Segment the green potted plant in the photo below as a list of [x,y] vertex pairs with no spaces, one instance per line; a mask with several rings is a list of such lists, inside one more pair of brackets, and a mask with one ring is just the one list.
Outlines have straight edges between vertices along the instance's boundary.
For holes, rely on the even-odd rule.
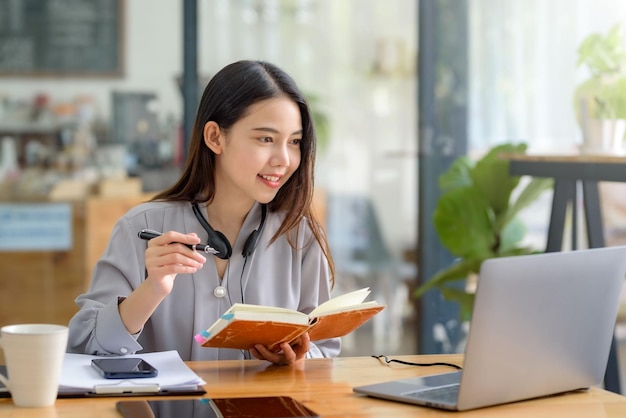
[[576,88],[574,95],[574,108],[583,133],[583,152],[600,153],[621,153],[623,149],[624,136],[626,132],[626,48],[625,44],[626,20],[612,26],[606,34],[594,33],[584,38],[578,49],[578,57],[577,66],[584,67],[589,71],[589,77]]
[[433,215],[434,226],[442,245],[458,258],[449,266],[445,267],[415,290],[415,297],[420,297],[429,289],[438,288],[446,300],[459,302],[461,319],[466,320],[470,319],[474,296],[472,289],[450,285],[478,273],[483,260],[490,258],[534,253],[537,251],[521,244],[526,232],[525,226],[518,216],[520,211],[530,205],[546,190],[552,187],[552,179],[544,178],[534,178],[518,191],[521,177],[509,175],[509,162],[501,154],[524,153],[527,148],[526,144],[503,144],[494,147],[476,163],[467,156],[459,157],[439,179],[439,186],[442,191]]

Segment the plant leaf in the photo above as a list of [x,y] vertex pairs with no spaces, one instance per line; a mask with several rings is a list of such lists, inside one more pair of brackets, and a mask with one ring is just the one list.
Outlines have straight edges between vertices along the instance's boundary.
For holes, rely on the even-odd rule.
[[479,258],[473,258],[471,259],[459,259],[449,266],[441,270],[416,289],[414,293],[414,297],[419,298],[427,291],[434,287],[438,287],[445,283],[451,282],[452,281],[465,279],[471,273],[477,273],[483,260]]
[[509,204],[509,200],[512,192],[518,185],[520,178],[519,176],[511,176],[509,173],[509,161],[500,156],[504,153],[524,153],[526,149],[526,144],[503,144],[492,148],[486,155],[477,162],[475,167],[471,174],[475,186],[486,199],[497,217],[506,210]]
[[484,256],[491,253],[495,243],[495,234],[492,221],[489,216],[491,209],[474,187],[466,186],[451,190],[441,196],[433,214],[433,222],[441,243],[454,255],[467,258]]
[[469,321],[471,318],[471,314],[473,307],[475,296],[473,293],[467,293],[461,289],[442,286],[440,290],[445,300],[458,303],[460,312],[459,313],[461,321]]
[[455,281],[465,279],[472,273],[479,273],[481,262],[488,258],[528,254],[538,252],[528,248],[518,246],[526,231],[525,225],[516,216],[522,209],[527,207],[552,185],[552,179],[536,178],[531,180],[512,202],[511,196],[514,190],[519,184],[521,177],[511,175],[509,171],[509,160],[502,158],[501,153],[525,153],[526,144],[504,144],[492,148],[486,155],[473,166],[468,157],[459,157],[439,179],[439,186],[444,191],[440,198],[433,214],[433,222],[441,243],[453,254],[460,258],[449,266],[440,270],[415,290],[414,297],[418,298],[432,288],[438,288],[445,299],[459,303],[461,319],[469,319],[473,305],[474,295],[457,286],[449,286]]
[[475,164],[468,156],[462,156],[454,160],[447,171],[440,175],[438,184],[440,189],[443,191],[449,191],[453,189],[472,185],[471,171]]
[[554,183],[552,178],[533,178],[524,188],[517,197],[511,204],[501,220],[501,225],[498,225],[498,230],[507,224],[518,215],[519,212],[533,203],[547,190],[551,189]]
[[500,255],[508,252],[516,248],[517,244],[523,239],[526,232],[526,228],[523,222],[519,218],[514,218],[512,221],[508,222],[505,226],[501,231],[500,236],[500,240],[497,252],[499,256]]
[[626,119],[626,49],[624,45],[624,36],[626,28],[626,20],[622,20],[616,24],[604,35],[597,33],[590,34],[582,41],[578,49],[578,56],[577,65],[584,65],[589,69],[591,76],[577,87],[574,94],[575,113],[579,123],[587,117],[598,118],[607,118]]

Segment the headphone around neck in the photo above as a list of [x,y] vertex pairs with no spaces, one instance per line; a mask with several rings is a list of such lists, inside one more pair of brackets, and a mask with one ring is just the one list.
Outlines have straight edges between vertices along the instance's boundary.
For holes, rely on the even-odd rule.
[[[213,229],[203,215],[197,203],[192,203],[192,208],[196,218],[208,235],[208,245],[214,248],[218,252],[215,254],[218,258],[225,259],[229,259],[232,254],[232,246],[224,234]],[[252,232],[248,238],[247,238],[243,248],[242,255],[246,258],[254,252],[259,238],[264,228],[267,211],[266,204],[261,204],[261,220],[258,228]]]

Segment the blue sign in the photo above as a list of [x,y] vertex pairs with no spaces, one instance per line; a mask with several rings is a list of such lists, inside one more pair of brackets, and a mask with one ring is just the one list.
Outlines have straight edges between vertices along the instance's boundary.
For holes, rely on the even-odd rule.
[[72,208],[70,204],[64,203],[38,203],[36,204],[0,204],[0,251],[47,251],[51,250],[62,251],[70,250],[72,246]]

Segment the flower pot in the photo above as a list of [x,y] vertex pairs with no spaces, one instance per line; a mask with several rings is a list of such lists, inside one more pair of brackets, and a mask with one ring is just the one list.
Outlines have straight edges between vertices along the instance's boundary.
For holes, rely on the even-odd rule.
[[613,155],[620,155],[624,154],[624,138],[626,131],[626,119],[595,119],[591,118],[583,121],[582,132],[583,130],[583,143],[581,147],[581,153],[586,154]]

